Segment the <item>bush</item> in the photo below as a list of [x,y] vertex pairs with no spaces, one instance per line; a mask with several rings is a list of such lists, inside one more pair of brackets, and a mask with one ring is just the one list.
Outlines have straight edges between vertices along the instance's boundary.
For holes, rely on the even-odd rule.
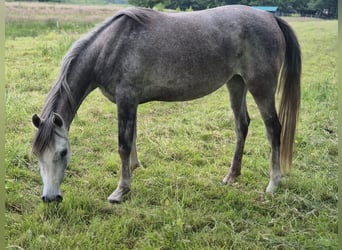
[[159,3],[157,4],[152,8],[155,10],[162,11],[166,8],[165,7],[163,3]]
[[192,12],[193,10],[192,6],[191,6],[185,10],[187,11],[185,12]]

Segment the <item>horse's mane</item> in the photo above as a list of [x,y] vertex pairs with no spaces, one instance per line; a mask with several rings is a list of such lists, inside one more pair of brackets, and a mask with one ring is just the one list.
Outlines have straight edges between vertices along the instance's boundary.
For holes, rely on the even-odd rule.
[[158,13],[152,10],[144,8],[128,8],[118,12],[113,16],[105,21],[101,24],[75,42],[64,57],[62,61],[59,76],[57,80],[49,92],[44,105],[41,115],[42,121],[34,139],[33,148],[33,152],[36,154],[40,154],[50,145],[54,143],[54,135],[53,137],[54,129],[52,117],[57,105],[57,101],[61,98],[66,98],[69,107],[75,114],[77,108],[67,80],[68,71],[72,62],[98,35],[115,21],[121,18],[127,17],[140,25],[147,25],[151,19],[151,16]]

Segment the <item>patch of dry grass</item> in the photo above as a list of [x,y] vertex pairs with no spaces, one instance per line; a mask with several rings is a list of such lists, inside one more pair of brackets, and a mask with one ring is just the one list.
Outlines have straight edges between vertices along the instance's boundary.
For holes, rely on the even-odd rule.
[[5,2],[6,21],[25,21],[29,20],[34,21],[39,21],[54,20],[62,22],[99,22],[111,16],[116,12],[124,8],[123,6],[117,5],[93,6],[95,5],[78,5],[62,4],[48,3],[26,2]]

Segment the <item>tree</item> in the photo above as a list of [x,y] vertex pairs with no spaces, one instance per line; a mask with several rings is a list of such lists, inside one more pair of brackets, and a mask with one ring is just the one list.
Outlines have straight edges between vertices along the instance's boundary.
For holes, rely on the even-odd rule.
[[316,10],[317,11],[319,16],[329,18],[337,18],[338,16],[338,1],[336,0],[310,0],[308,3],[308,9]]

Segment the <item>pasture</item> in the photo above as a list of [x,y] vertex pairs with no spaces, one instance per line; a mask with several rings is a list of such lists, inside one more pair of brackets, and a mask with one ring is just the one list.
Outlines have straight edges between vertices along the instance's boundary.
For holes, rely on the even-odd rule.
[[[337,22],[313,19],[286,19],[297,33],[302,49],[303,68],[302,81],[302,103],[296,138],[294,160],[291,172],[284,177],[281,186],[273,196],[263,193],[269,180],[269,157],[270,149],[261,118],[253,99],[248,95],[248,105],[251,121],[245,149],[241,176],[235,184],[223,187],[220,182],[226,174],[232,158],[235,145],[234,121],[226,87],[204,98],[188,102],[176,103],[152,102],[139,106],[137,148],[142,167],[133,172],[131,192],[122,204],[110,205],[106,200],[119,181],[120,161],[117,152],[117,126],[116,107],[97,90],[91,93],[81,106],[69,132],[73,157],[61,188],[65,199],[59,204],[42,204],[41,197],[42,182],[36,158],[31,152],[34,129],[31,123],[31,114],[40,113],[45,98],[58,73],[61,60],[71,44],[100,21],[112,15],[115,9],[111,7],[68,6],[58,9],[60,5],[5,3],[7,7],[5,56],[6,74],[6,107],[5,162],[6,220],[5,224],[7,249],[337,249],[337,190],[338,155],[337,120],[337,77],[336,72]],[[64,15],[43,14],[54,8]],[[37,14],[25,15],[26,10]]]

